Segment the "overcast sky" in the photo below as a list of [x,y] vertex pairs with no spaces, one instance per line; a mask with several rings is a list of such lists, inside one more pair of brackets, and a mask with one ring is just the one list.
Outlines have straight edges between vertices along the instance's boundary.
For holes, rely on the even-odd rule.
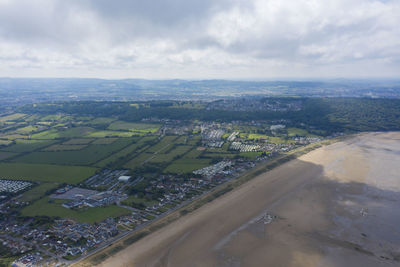
[[208,78],[249,79],[255,78],[362,77],[400,77],[400,0],[203,0],[0,0],[0,77],[87,77],[110,78],[180,78],[199,79]]

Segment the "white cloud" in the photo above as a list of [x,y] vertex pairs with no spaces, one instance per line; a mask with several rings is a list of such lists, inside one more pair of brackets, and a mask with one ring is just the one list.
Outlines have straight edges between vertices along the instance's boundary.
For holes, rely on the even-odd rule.
[[12,1],[0,0],[0,72],[2,76],[83,76],[116,78],[129,77],[162,78],[244,78],[339,76],[395,76],[400,70],[400,1],[356,0],[349,1],[341,0],[300,0],[294,1],[284,0],[203,0],[167,0],[139,1],[73,0],[69,1],[53,0],[16,0]]

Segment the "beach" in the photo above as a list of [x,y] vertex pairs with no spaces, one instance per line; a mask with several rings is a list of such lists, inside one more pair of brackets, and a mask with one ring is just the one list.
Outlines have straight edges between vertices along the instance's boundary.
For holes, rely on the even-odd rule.
[[400,266],[400,208],[400,133],[396,132],[363,134],[341,142],[322,147],[254,178],[239,187],[143,238],[103,262],[100,266],[275,266]]

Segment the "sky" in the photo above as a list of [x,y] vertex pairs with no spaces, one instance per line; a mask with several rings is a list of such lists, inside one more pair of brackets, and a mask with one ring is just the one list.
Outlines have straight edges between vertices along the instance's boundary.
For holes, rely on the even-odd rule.
[[169,79],[177,78],[190,79],[260,79],[283,78],[341,78],[400,77],[400,0],[210,0],[0,0],[0,77],[77,77]]

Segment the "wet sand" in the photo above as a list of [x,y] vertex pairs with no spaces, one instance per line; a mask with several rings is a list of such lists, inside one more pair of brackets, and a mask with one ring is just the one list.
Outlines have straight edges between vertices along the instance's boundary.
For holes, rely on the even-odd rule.
[[370,133],[342,142],[320,148],[257,177],[236,189],[144,238],[103,262],[100,266],[284,266],[400,266],[400,133]]

